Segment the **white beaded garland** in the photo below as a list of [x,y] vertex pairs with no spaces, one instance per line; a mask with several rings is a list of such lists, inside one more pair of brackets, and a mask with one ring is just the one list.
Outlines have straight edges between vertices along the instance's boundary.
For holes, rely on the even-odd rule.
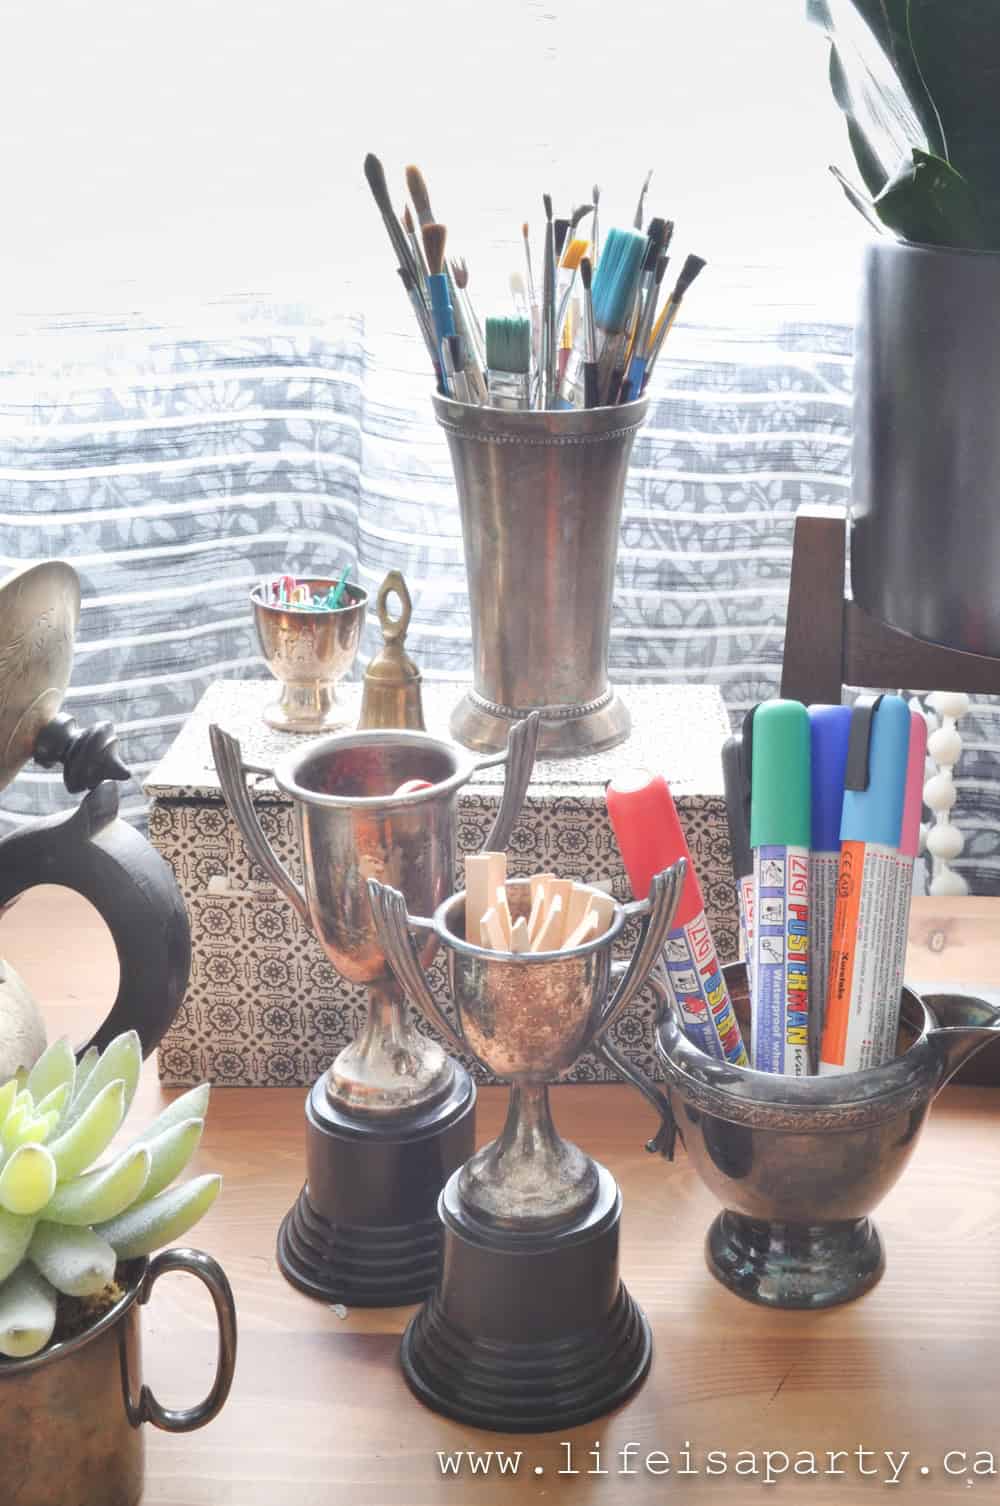
[[933,732],[928,739],[928,751],[937,764],[952,766],[958,761],[962,751],[962,738],[953,724],[943,726]]
[[924,802],[935,813],[951,811],[958,796],[949,770],[941,770],[928,780],[924,788]]
[[948,817],[958,798],[952,771],[962,752],[962,740],[955,721],[970,710],[970,698],[963,693],[937,691],[927,696],[926,705],[930,710],[925,712],[928,724],[927,777],[923,793],[925,803],[934,814],[934,822],[926,827],[922,845],[932,858],[932,875],[928,891],[934,897],[959,896],[968,894],[968,884],[961,875],[948,866],[964,849],[964,835]]
[[964,838],[962,832],[953,824],[946,822],[930,828],[927,834],[926,843],[927,850],[933,857],[945,862],[951,862],[960,855],[964,847]]
[[940,717],[956,719],[967,714],[970,708],[970,700],[967,694],[955,692],[945,692],[937,691],[930,694],[927,698],[927,702]]

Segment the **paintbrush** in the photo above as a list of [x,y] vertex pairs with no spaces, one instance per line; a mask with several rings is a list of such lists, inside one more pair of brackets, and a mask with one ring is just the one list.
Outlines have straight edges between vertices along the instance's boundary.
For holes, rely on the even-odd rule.
[[651,180],[653,169],[649,169],[647,173],[640,192],[638,203],[633,222],[635,229],[641,231],[643,227],[644,211],[644,204],[646,196]]
[[[439,350],[443,352],[444,344],[447,337],[456,333],[453,307],[447,278],[444,271],[447,230],[444,225],[432,222],[421,226],[421,230],[428,267],[428,290],[435,335]],[[442,368],[446,370],[446,357],[441,353]]]
[[402,220],[405,233],[410,246],[414,264],[417,268],[418,280],[422,296],[427,302],[427,268],[422,246],[411,214],[409,205],[405,205]]
[[437,223],[431,207],[428,190],[422,173],[417,166],[410,164],[404,169],[407,186],[421,230],[428,225]]
[[583,408],[590,409],[598,406],[598,377],[595,323],[591,288],[592,282],[592,268],[590,260],[583,257],[580,267],[581,280],[583,288],[583,359],[582,368],[583,390]]
[[593,221],[591,239],[591,256],[593,268],[596,270],[599,262],[600,252],[599,213],[600,189],[599,185],[595,183],[592,188]]
[[533,277],[528,222],[523,222],[522,227],[522,234],[525,256],[527,279],[527,290],[530,303],[534,303],[536,299],[535,285]]
[[466,373],[466,360],[462,338],[457,333],[446,337],[442,342],[442,354],[447,387],[456,401],[467,404],[472,402],[470,386]]
[[435,375],[439,388],[444,389],[442,363],[430,313],[420,293],[408,267],[399,267],[397,270],[418,321],[424,341],[433,364]]
[[449,289],[452,299],[453,315],[457,333],[461,336],[465,358],[464,369],[470,392],[470,400],[480,406],[487,401],[487,389],[483,374],[485,362],[485,347],[468,291],[468,269],[464,259],[454,259],[451,264],[451,277],[449,281]]
[[664,219],[657,217],[650,222],[639,284],[627,326],[627,338],[611,378],[606,400],[610,405],[618,401],[625,374],[636,348],[636,335],[649,300],[653,296],[656,271],[666,231],[666,223]]
[[[647,243],[646,237],[631,230],[611,229],[600,264],[593,278],[592,289],[593,307],[596,330],[596,357],[598,364],[598,404],[605,402],[608,383],[624,346],[626,326],[634,301]],[[584,398],[583,381],[584,352],[582,335],[571,354],[559,392],[559,407],[582,407]]]
[[530,311],[526,291],[524,276],[518,272],[510,273],[509,286],[516,315],[525,317],[530,319]]
[[408,271],[414,284],[420,289],[420,275],[405,234],[392,206],[387,187],[383,168],[378,158],[370,152],[364,159],[364,172],[390,238],[400,266]]
[[573,296],[569,301],[560,328],[557,374],[558,382],[562,380],[568,361],[569,356],[574,346],[580,326],[580,300]]
[[576,229],[579,223],[589,214],[593,213],[595,205],[589,202],[577,207],[574,211],[569,222],[569,229],[571,236],[575,234]]
[[661,253],[658,257],[652,286],[642,310],[620,394],[619,401],[624,402],[634,401],[641,395],[647,364],[647,357],[659,292],[669,259],[665,254]]
[[557,308],[556,328],[561,342],[563,328],[571,295],[580,261],[587,252],[589,243],[583,238],[573,238],[566,246],[560,261],[557,282],[556,296]]
[[647,386],[662,346],[675,320],[681,303],[689,287],[707,264],[705,260],[695,255],[688,255],[676,283],[664,304],[663,309],[654,327],[650,341],[642,390]]
[[570,223],[569,219],[557,218],[554,221],[554,246],[556,262],[558,266],[568,236]]
[[526,409],[530,407],[531,332],[529,319],[520,315],[512,318],[487,317],[486,328],[487,360],[487,384],[490,406],[507,411]]
[[541,333],[541,309],[533,277],[528,222],[523,222],[522,227],[522,235],[524,246],[527,277],[527,292],[531,325],[532,355],[536,370],[539,370]]
[[555,400],[555,377],[557,354],[556,344],[555,305],[555,254],[551,196],[547,193],[543,195],[546,220],[543,260],[543,281],[539,362],[539,406],[543,409],[550,407]]

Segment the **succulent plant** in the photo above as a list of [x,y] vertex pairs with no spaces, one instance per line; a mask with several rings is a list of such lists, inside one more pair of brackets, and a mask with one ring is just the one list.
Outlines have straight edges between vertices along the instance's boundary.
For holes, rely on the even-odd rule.
[[56,1321],[58,1294],[83,1298],[101,1292],[113,1279],[118,1261],[143,1256],[187,1232],[214,1202],[222,1178],[207,1174],[172,1187],[200,1143],[210,1089],[206,1083],[171,1103],[134,1142],[105,1165],[93,1168],[119,1131],[131,1105],[142,1069],[139,1037],[131,1031],[114,1039],[101,1055],[93,1048],[78,1061],[65,1038],[50,1045],[31,1070],[0,1084],[0,1355],[18,1359],[38,1352],[50,1341]]

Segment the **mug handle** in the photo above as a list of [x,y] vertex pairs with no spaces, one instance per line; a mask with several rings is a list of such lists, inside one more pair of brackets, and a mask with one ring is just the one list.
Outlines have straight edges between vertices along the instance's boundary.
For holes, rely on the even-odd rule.
[[[661,1088],[634,1062],[610,1044],[605,1034],[592,1044],[592,1052],[616,1073],[642,1093],[660,1117],[661,1123],[656,1135],[647,1142],[645,1148],[649,1152],[662,1154],[669,1162],[674,1159],[676,1140],[680,1132],[674,1115],[668,1087]],[[658,969],[654,969],[649,976],[648,982],[658,996],[659,1004],[657,1023],[670,1003],[670,994]],[[612,979],[624,977],[628,964],[624,962],[612,963]]]
[[541,723],[540,712],[532,712],[526,718],[513,724],[510,729],[506,748],[500,753],[476,761],[473,767],[476,771],[503,763],[507,766],[506,777],[496,818],[481,850],[496,852],[505,850],[524,801],[533,769]]
[[182,1271],[195,1276],[206,1286],[214,1302],[219,1336],[216,1376],[210,1393],[201,1404],[187,1409],[170,1409],[162,1406],[146,1384],[141,1387],[138,1409],[140,1423],[148,1421],[158,1428],[170,1433],[185,1433],[201,1428],[216,1416],[228,1399],[234,1376],[237,1346],[237,1332],[235,1302],[229,1281],[218,1262],[204,1252],[186,1248],[166,1250],[151,1259],[140,1288],[138,1300],[142,1306],[148,1302],[158,1278],[169,1272]]

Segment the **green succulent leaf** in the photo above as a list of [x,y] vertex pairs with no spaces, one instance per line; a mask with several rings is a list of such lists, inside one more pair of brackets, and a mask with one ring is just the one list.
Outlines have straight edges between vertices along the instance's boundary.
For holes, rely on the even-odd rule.
[[79,1095],[89,1078],[100,1057],[99,1049],[95,1046],[90,1046],[80,1058],[76,1066],[76,1077],[74,1094]]
[[191,1089],[167,1105],[150,1125],[138,1135],[134,1144],[147,1143],[156,1138],[165,1130],[185,1121],[196,1119],[204,1120],[208,1108],[211,1089],[209,1083],[203,1083]]
[[105,1085],[78,1119],[48,1145],[56,1163],[58,1180],[62,1183],[79,1176],[101,1156],[113,1139],[125,1116],[126,1087],[124,1081],[119,1079]]
[[48,1046],[29,1073],[26,1086],[36,1104],[40,1106],[42,1101],[55,1090],[64,1086],[67,1090],[67,1097],[71,1097],[76,1078],[76,1062],[74,1053],[66,1038],[62,1037]]
[[65,1125],[67,1129],[78,1120],[102,1090],[109,1084],[119,1079],[125,1084],[125,1112],[127,1113],[138,1086],[142,1064],[141,1047],[138,1035],[133,1030],[116,1037],[105,1050],[72,1101],[65,1117]]
[[43,1277],[58,1291],[72,1297],[82,1297],[102,1291],[113,1279],[117,1261],[115,1251],[109,1243],[86,1227],[68,1227],[44,1221],[38,1224],[30,1245],[29,1258]]
[[17,1078],[11,1078],[0,1087],[0,1128],[5,1121],[13,1106],[18,1090]]
[[0,1287],[0,1353],[10,1358],[24,1358],[40,1351],[50,1340],[56,1320],[57,1302],[55,1291],[29,1262],[25,1262]]
[[21,1146],[29,1144],[44,1144],[57,1126],[60,1118],[58,1111],[42,1115],[30,1110],[24,1117],[20,1117],[17,1129],[4,1138],[6,1151],[10,1152]]
[[132,1205],[141,1193],[149,1174],[151,1159],[147,1147],[138,1147],[127,1151],[109,1166],[89,1173],[57,1187],[44,1210],[49,1221],[63,1223],[78,1227],[96,1224],[114,1218]]
[[56,1169],[52,1154],[42,1145],[26,1145],[15,1150],[0,1171],[0,1207],[11,1213],[29,1216],[40,1212],[48,1204],[56,1189]]
[[35,1103],[36,1113],[43,1114],[55,1112],[60,1118],[70,1099],[71,1093],[71,1084],[67,1082],[59,1085],[53,1089],[39,1101]]
[[205,1175],[168,1190],[151,1200],[98,1227],[96,1231],[112,1245],[120,1259],[130,1259],[146,1255],[182,1236],[200,1220],[214,1202],[221,1187],[221,1176]]
[[203,1133],[203,1120],[192,1119],[169,1127],[156,1137],[145,1143],[151,1158],[151,1167],[148,1179],[137,1201],[138,1205],[146,1203],[170,1186],[185,1168],[197,1149]]
[[26,1254],[36,1225],[36,1217],[14,1214],[0,1209],[0,1283],[4,1282],[18,1266]]

